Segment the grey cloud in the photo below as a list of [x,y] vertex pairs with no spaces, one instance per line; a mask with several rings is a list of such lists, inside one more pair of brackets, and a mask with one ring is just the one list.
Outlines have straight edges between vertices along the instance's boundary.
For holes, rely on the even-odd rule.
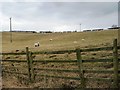
[[[16,2],[18,3],[12,2],[4,3],[2,3],[2,11],[3,15],[10,17],[11,16],[17,20],[28,22],[29,25],[29,22],[48,24],[51,23],[70,23],[77,24],[81,22],[82,22],[90,27],[91,24],[92,19],[94,23],[99,24],[99,18],[102,18],[103,16],[103,21],[106,21],[110,19],[112,21],[113,18],[109,18],[112,17],[113,13],[116,13],[118,9],[117,4],[116,2]],[[110,22],[112,23],[116,23],[115,20],[114,22]],[[108,15],[112,15],[108,17],[107,17]],[[110,23],[109,21],[108,23]],[[89,22],[86,22],[87,21]]]
[[[74,18],[74,15],[85,15],[90,14],[95,16],[100,15],[108,14],[113,12],[116,11],[117,7],[117,3],[109,2],[87,2],[89,3],[83,2],[45,2],[43,3],[39,2],[41,3],[29,2],[21,2],[19,3],[5,3],[2,9],[3,9],[2,11],[7,14],[9,15],[10,14],[17,15],[21,16],[20,15],[28,13],[29,15],[29,13],[37,16],[42,15],[53,15],[57,13],[61,15],[62,16],[66,15],[67,17],[67,15],[72,17],[73,16]],[[89,12],[91,13],[88,13]]]

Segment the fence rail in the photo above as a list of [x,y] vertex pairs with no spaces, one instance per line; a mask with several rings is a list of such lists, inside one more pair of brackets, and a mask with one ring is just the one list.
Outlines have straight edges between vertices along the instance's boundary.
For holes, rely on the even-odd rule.
[[[115,88],[118,88],[119,87],[119,83],[120,71],[118,68],[118,67],[120,60],[118,57],[118,51],[120,48],[120,46],[117,46],[117,40],[116,38],[113,42],[113,47],[103,47],[97,48],[85,49],[81,49],[77,48],[76,50],[67,50],[59,51],[45,52],[47,51],[33,52],[29,51],[29,49],[30,48],[26,47],[26,52],[24,53],[0,53],[0,55],[26,55],[26,60],[2,60],[2,62],[16,62],[20,63],[21,62],[25,62],[27,63],[28,71],[27,73],[22,73],[16,72],[16,74],[21,74],[28,75],[30,82],[34,82],[35,81],[37,76],[39,77],[58,78],[67,79],[80,80],[81,86],[81,88],[85,88],[86,86],[86,81],[91,80],[96,81],[94,80],[101,81],[113,82]],[[32,55],[35,54],[63,54],[66,53],[76,53],[76,60],[33,60]],[[74,70],[57,69],[39,68],[35,68],[33,63],[43,63],[44,61],[45,65],[47,63],[77,63],[78,67],[78,69]],[[83,60],[82,57],[82,52],[86,52],[101,51],[110,51],[112,50],[113,52],[113,58],[101,59]],[[84,63],[91,63],[93,62],[112,62],[113,64],[113,69],[111,70],[100,70],[84,69],[83,64]],[[70,77],[60,76],[46,75],[42,75],[38,73],[35,73],[35,71],[41,71],[58,72],[67,72],[78,73],[79,75],[79,77]],[[84,77],[85,72],[86,73],[98,73],[113,74],[114,77],[112,78],[90,78]],[[13,72],[7,71],[2,71],[7,73],[11,73]],[[14,71],[13,73],[15,73]]]
[[49,63],[70,63],[77,62],[77,60],[35,60],[32,62],[39,62],[42,63],[40,62]]
[[18,62],[16,63],[23,62],[28,62],[25,60],[0,60],[0,62]]
[[57,76],[50,75],[46,75],[34,74],[37,76],[45,77],[52,78],[56,78],[67,79],[80,80],[80,78],[78,77],[69,77]]
[[23,73],[17,72],[13,71],[15,72],[11,71],[1,71],[3,72],[13,74],[17,74],[24,75],[28,75],[28,73]]
[[0,55],[26,55],[26,51],[25,53],[0,53]]
[[86,80],[93,81],[100,81],[109,82],[113,82],[114,79],[108,78],[85,78]]
[[[49,52],[45,51],[33,52],[31,53],[33,54],[60,54],[69,53],[73,53],[77,51],[75,50],[63,50],[61,51],[47,51]],[[96,48],[84,49],[80,49],[82,53],[83,52],[88,52],[93,51],[97,51],[108,50],[106,51],[110,50],[114,50],[113,49],[112,45],[111,47],[104,47]],[[0,55],[26,55],[26,52],[22,53],[0,53]],[[117,49],[120,49],[120,46],[117,46]]]
[[93,59],[89,60],[91,59],[87,60],[82,60],[83,63],[94,62],[113,62],[113,59],[99,59],[91,60]]
[[52,71],[53,72],[78,72],[80,70],[70,70],[66,69],[68,70],[60,69],[48,69],[38,68],[34,68],[34,70],[42,70],[50,72]]

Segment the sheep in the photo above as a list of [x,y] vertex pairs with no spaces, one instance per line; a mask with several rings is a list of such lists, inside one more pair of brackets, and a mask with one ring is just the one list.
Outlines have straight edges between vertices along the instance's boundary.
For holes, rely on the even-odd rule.
[[38,42],[34,44],[34,47],[39,47],[39,45],[40,47],[39,42]]
[[82,39],[83,42],[85,39]]
[[75,43],[77,43],[77,41],[72,42]]
[[53,39],[50,39],[51,42]]

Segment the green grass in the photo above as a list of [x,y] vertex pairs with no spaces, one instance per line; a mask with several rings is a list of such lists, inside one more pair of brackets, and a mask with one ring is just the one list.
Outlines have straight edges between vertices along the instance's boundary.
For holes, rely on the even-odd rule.
[[[2,35],[2,51],[4,52],[15,51],[17,49],[21,50],[25,50],[26,45],[27,46],[33,51],[50,50],[56,50],[71,49],[75,49],[76,47],[80,47],[82,48],[87,46],[88,47],[95,46],[99,46],[103,45],[107,43],[111,45],[114,38],[117,38],[117,30],[107,30],[105,31],[88,32],[82,32],[66,33],[56,33],[46,34],[34,33],[12,32],[13,38],[13,43],[10,43],[10,33],[8,32],[3,32]],[[34,47],[34,43],[36,42],[40,42],[40,47],[36,48]],[[77,43],[72,43],[75,41],[77,41]],[[53,39],[51,42],[50,39]],[[85,39],[83,42],[82,39]]]

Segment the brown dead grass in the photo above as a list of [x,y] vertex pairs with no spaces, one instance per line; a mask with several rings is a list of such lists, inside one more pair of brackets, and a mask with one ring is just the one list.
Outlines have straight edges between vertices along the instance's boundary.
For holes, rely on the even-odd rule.
[[[48,51],[70,49],[74,49],[77,47],[87,48],[105,46],[111,46],[112,44],[113,39],[117,37],[117,31],[111,30],[109,31],[93,32],[89,32],[83,33],[85,32],[77,33],[63,33],[43,34],[23,33],[13,33],[14,39],[13,37],[13,41],[12,45],[9,41],[9,33],[5,32],[4,34],[3,32],[3,43],[2,41],[3,48],[3,52],[16,52],[16,50],[19,50],[19,52],[25,52],[25,48],[26,46],[30,47],[30,50],[33,51],[43,51],[41,50]],[[19,76],[15,74],[8,74],[4,73],[3,76],[3,87],[7,88],[37,88],[35,89],[42,88],[66,88],[64,87],[73,88],[78,88],[80,84],[80,81],[72,80],[57,79],[53,78],[40,77],[36,77],[37,81],[36,81],[33,83],[29,83],[28,76],[19,75]],[[39,68],[61,69],[72,69],[70,70],[78,69],[77,63],[45,63],[34,63],[34,67]],[[65,53],[65,54],[37,55],[35,55],[34,60],[60,60],[75,60],[76,58],[76,53],[70,53],[72,54]],[[85,59],[107,58],[111,58],[112,52],[107,52],[101,51],[103,52],[95,52],[85,53],[87,52],[82,53],[82,58]],[[16,63],[12,64],[13,63],[3,63],[4,67],[5,65],[7,67],[2,69],[12,71],[26,72],[27,74],[27,64],[20,63]],[[83,68],[92,69],[112,69],[112,64],[110,63],[88,63],[83,65],[85,67]],[[108,88],[112,87],[112,84],[110,83],[100,82],[96,82],[88,81],[87,84],[87,88]],[[77,73],[66,73],[58,72],[60,73],[55,72],[39,71],[34,71],[37,73],[43,74],[54,75],[70,77],[79,77],[79,74]],[[84,77],[100,77],[109,78],[113,77],[113,75],[107,74],[96,74],[88,73],[84,75],[86,76]],[[11,59],[20,60],[18,59],[25,60],[26,58],[26,56],[12,56],[6,55],[8,56],[3,56],[3,60],[5,59]],[[41,42],[41,43],[40,47],[36,48],[33,47],[34,42],[35,42],[37,41]],[[51,38],[54,40],[52,42],[48,40]],[[79,42],[76,44],[72,43],[75,41]],[[84,40],[86,41],[81,41],[82,38],[86,39]],[[16,67],[20,67],[18,69],[14,68]]]

